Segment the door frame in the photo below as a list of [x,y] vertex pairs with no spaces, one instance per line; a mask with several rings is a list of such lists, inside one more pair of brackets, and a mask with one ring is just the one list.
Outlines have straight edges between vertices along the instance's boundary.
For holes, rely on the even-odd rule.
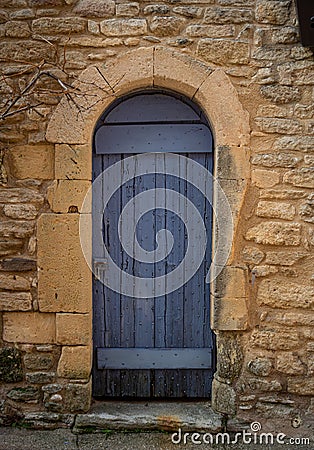
[[[91,355],[92,326],[91,321],[92,298],[91,275],[86,261],[91,255],[83,255],[79,230],[87,236],[91,231],[90,209],[82,210],[83,201],[91,183],[92,140],[95,126],[100,115],[116,98],[136,90],[157,87],[169,89],[183,94],[198,104],[208,118],[214,135],[215,149],[214,175],[222,187],[231,207],[233,218],[233,227],[228,230],[232,243],[231,253],[219,276],[212,281],[213,303],[212,328],[216,331],[218,351],[216,379],[214,380],[212,404],[216,410],[226,413],[234,413],[236,406],[235,393],[233,385],[242,367],[233,355],[242,353],[240,335],[249,328],[248,301],[248,285],[246,268],[237,261],[237,238],[241,224],[241,208],[244,201],[249,179],[249,151],[250,135],[249,116],[242,106],[235,88],[223,70],[219,69],[214,70],[195,58],[163,47],[159,46],[140,48],[124,53],[99,68],[91,66],[82,72],[78,85],[88,92],[83,101],[84,110],[80,112],[64,97],[55,110],[48,125],[46,140],[55,144],[56,164],[55,180],[51,185],[49,194],[51,211],[40,216],[38,226],[38,247],[52,235],[58,222],[58,233],[64,237],[64,253],[77,255],[77,276],[66,277],[64,273],[67,265],[61,264],[58,255],[46,255],[44,251],[38,253],[39,276],[38,293],[39,311],[56,313],[56,330],[65,322],[57,319],[66,316],[75,323],[79,315],[84,316],[85,324],[84,333],[86,338],[79,348],[75,336],[55,341],[62,347],[58,371],[69,362],[66,380],[80,380],[90,386],[91,357],[73,358],[74,353]],[[218,232],[214,219],[213,228],[213,253],[216,252]],[[64,303],[62,307],[54,301],[58,291]],[[75,165],[71,159],[71,153],[74,149],[79,155]],[[222,392],[231,400],[221,405],[220,399]],[[47,272],[52,263],[56,267],[53,278]],[[220,203],[214,190],[214,207]],[[78,293],[77,284],[83,278],[84,282]],[[71,214],[74,205],[81,214]],[[216,208],[218,215],[223,216],[224,212]],[[85,403],[88,410],[91,399]],[[68,244],[66,236],[71,237]]]

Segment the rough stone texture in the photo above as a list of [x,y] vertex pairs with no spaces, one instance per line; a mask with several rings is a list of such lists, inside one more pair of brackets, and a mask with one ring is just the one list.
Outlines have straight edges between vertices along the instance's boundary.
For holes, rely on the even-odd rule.
[[125,3],[117,4],[116,8],[116,12],[117,16],[127,16],[131,17],[136,16],[139,14],[139,3],[135,2],[127,2],[129,3]]
[[89,345],[92,339],[91,332],[92,328],[91,323],[91,315],[87,314],[68,314],[64,313],[62,314],[56,314],[56,337],[57,343],[64,345]]
[[36,312],[7,312],[3,314],[3,340],[7,342],[36,343],[55,343],[55,314],[43,314]]
[[249,48],[247,42],[236,42],[226,39],[201,39],[198,46],[197,53],[202,58],[206,61],[215,63],[221,65],[228,63],[235,64],[244,64],[248,63],[249,53]]
[[240,23],[246,23],[251,21],[252,17],[252,11],[249,9],[237,9],[229,8],[211,7],[206,9],[204,18],[204,22],[210,24],[214,23],[218,24],[233,23],[237,24]]
[[282,104],[289,103],[295,101],[300,100],[301,96],[301,92],[299,88],[294,86],[284,86],[275,84],[277,85],[267,85],[260,87],[260,91],[263,97],[274,102],[278,104]]
[[274,144],[274,149],[277,150],[282,150],[282,149],[298,151],[305,152],[312,152],[314,147],[314,138],[311,136],[284,136],[286,137],[281,137],[276,140]]
[[296,166],[301,161],[301,157],[295,156],[294,154],[284,153],[278,154],[260,154],[253,156],[252,160],[252,164],[267,167],[283,167],[292,168]]
[[147,31],[147,22],[143,19],[111,19],[100,22],[100,29],[101,33],[107,36],[136,36],[145,34]]
[[308,395],[312,396],[314,393],[314,382],[313,378],[299,379],[296,377],[292,377],[294,378],[288,378],[288,385],[287,389],[289,393],[303,395]]
[[236,395],[233,388],[229,385],[221,382],[214,378],[212,385],[212,403],[215,410],[223,414],[234,415],[236,410]]
[[30,311],[32,308],[32,298],[30,292],[0,292],[0,311]]
[[258,225],[248,230],[245,236],[247,240],[252,240],[257,243],[275,245],[291,245],[296,246],[300,244],[300,238],[301,225],[297,223],[289,223],[289,224],[278,222],[263,222]]
[[305,203],[302,203],[300,207],[300,217],[301,217],[303,221],[307,222],[314,223],[314,195],[312,194],[310,194]]
[[276,363],[276,367],[278,371],[284,373],[294,375],[300,374],[304,374],[306,370],[306,368],[299,356],[297,354],[290,352],[286,352],[278,354]]
[[1,261],[0,266],[1,271],[20,272],[26,272],[34,270],[37,268],[36,261],[32,259],[15,257],[16,258],[7,258]]
[[314,188],[314,168],[302,168],[300,169],[295,169],[288,172],[284,175],[284,182],[291,184],[298,187]]
[[[45,312],[89,312],[91,308],[91,273],[83,255],[80,242],[77,238],[79,230],[79,215],[75,214],[43,214],[40,218],[38,224],[38,260],[39,268],[38,292],[39,310]],[[45,239],[48,234],[52,238],[49,240]]]
[[291,0],[285,1],[281,1],[283,0],[278,1],[270,0],[267,1],[263,0],[257,0],[256,7],[255,15],[257,22],[262,23],[280,25],[285,24],[288,19],[289,15],[289,7],[291,3]]
[[261,200],[258,204],[256,210],[256,214],[258,217],[281,218],[281,219],[292,220],[295,215],[295,207],[288,203],[277,202],[269,201],[265,201]]
[[178,34],[185,23],[185,20],[181,18],[173,16],[155,16],[150,23],[150,30],[158,36],[164,37],[165,36],[172,36]]
[[26,291],[30,289],[30,284],[29,280],[21,276],[17,275],[12,275],[0,273],[0,289],[2,290],[19,291]]
[[308,254],[309,253],[298,251],[293,252],[289,251],[270,251],[266,253],[266,258],[265,262],[269,264],[282,265],[286,266],[290,266],[294,264],[301,259],[305,258]]
[[34,402],[39,400],[40,394],[38,388],[37,388],[30,386],[29,387],[17,388],[12,389],[6,396],[12,400],[20,402],[26,402],[30,401]]
[[250,247],[246,246],[242,251],[242,258],[244,262],[251,264],[257,264],[261,262],[264,258],[265,255],[262,251],[255,247]]
[[217,350],[220,356],[217,361],[217,377],[222,380],[228,383],[231,383],[238,378],[240,374],[242,369],[243,358],[243,349],[241,345],[239,337],[235,334],[231,332],[225,331],[219,331],[217,335]]
[[74,12],[83,16],[90,17],[98,17],[102,18],[106,17],[113,16],[115,11],[115,2],[112,0],[102,0],[100,3],[99,0],[81,0],[75,5]]
[[63,347],[61,356],[59,361],[58,368],[58,376],[65,378],[76,379],[88,379],[90,375],[91,367],[91,346],[77,346],[75,347]]
[[81,18],[75,17],[51,18],[40,18],[33,21],[32,26],[33,32],[37,33],[48,34],[67,34],[80,33],[84,32],[86,25],[86,20]]
[[30,204],[14,204],[16,205],[8,204],[10,205],[5,205],[3,211],[6,216],[15,219],[21,219],[32,220],[36,218],[37,214],[37,210],[35,206]]
[[[90,181],[72,180],[59,180],[53,182],[49,189],[47,193],[47,198],[50,205],[52,211],[58,213],[77,212],[81,212],[83,203],[88,190],[90,186]],[[85,214],[87,212],[86,207],[84,209]]]
[[257,359],[250,360],[247,365],[248,371],[257,376],[261,376],[264,377],[269,375],[272,369],[272,363],[270,359],[266,358],[255,358]]
[[89,154],[89,145],[70,145],[62,144],[60,145],[56,145],[55,150],[55,176],[57,180],[90,180],[92,175],[91,158],[88,158],[89,164],[86,164],[86,154]]
[[4,383],[13,383],[18,382],[23,380],[23,371],[21,354],[19,350],[15,348],[9,347],[4,347],[0,349],[0,381]]
[[287,282],[283,283],[280,279],[276,280],[264,280],[260,283],[258,291],[257,300],[259,304],[266,305],[277,308],[301,308],[310,309],[314,301],[314,288],[311,289],[305,286],[301,286],[296,283]]
[[50,370],[52,367],[54,360],[53,356],[50,354],[43,354],[29,353],[24,356],[23,362],[24,361],[25,368],[28,370],[33,370],[37,371],[42,370]]
[[267,188],[272,187],[278,184],[280,180],[280,174],[277,172],[269,170],[261,170],[257,169],[252,171],[252,184],[257,186],[258,187],[263,188]]
[[27,145],[25,146],[15,146],[10,149],[10,154],[12,166],[12,173],[16,178],[21,179],[33,178],[36,179],[52,179],[54,175],[54,157],[53,146],[45,145],[36,146]]
[[293,330],[292,331],[280,330],[272,328],[268,330],[254,330],[251,337],[251,345],[269,350],[286,350],[295,349],[299,344],[299,337],[297,332]]

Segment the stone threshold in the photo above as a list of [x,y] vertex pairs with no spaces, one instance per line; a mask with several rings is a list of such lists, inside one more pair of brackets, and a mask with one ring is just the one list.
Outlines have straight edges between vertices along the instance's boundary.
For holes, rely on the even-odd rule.
[[214,411],[208,401],[171,401],[100,401],[94,403],[89,413],[81,414],[77,414],[74,422],[73,433],[100,432],[105,432],[106,430],[133,431],[177,431],[180,427],[186,431],[191,431],[217,433],[223,430],[224,424],[224,416]]

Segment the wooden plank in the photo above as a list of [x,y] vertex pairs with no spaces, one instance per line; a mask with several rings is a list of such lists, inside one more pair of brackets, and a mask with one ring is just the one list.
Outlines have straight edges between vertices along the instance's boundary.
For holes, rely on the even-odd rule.
[[211,368],[211,350],[204,348],[175,348],[171,349],[141,348],[97,348],[97,360],[98,368],[103,369],[160,369],[180,369],[193,368],[198,369]]
[[[103,380],[103,373],[97,370],[97,361],[96,348],[104,346],[105,327],[104,318],[104,287],[102,283],[93,276],[93,339],[94,343],[93,360],[93,396],[102,396],[105,392]],[[101,210],[102,206],[102,178],[99,183],[95,183],[93,186],[92,198],[93,196],[92,207],[93,217],[97,217],[97,211]],[[98,242],[98,233],[97,235],[93,232],[92,240],[93,258],[98,257],[104,257],[104,251],[102,243]],[[97,155],[93,154],[93,181],[103,172],[102,164],[102,155]],[[93,227],[100,225],[93,223]]]
[[127,153],[166,152],[186,153],[199,152],[212,152],[211,143],[212,142],[210,129],[206,125],[200,124],[151,124],[149,125],[104,125],[98,129],[95,136],[96,148],[97,154],[104,154],[108,153],[115,154]]
[[137,95],[123,101],[113,108],[105,118],[105,123],[122,123],[137,122],[142,123],[162,120],[171,122],[180,120],[183,121],[200,120],[200,115],[191,107],[180,99],[174,97],[174,96],[161,93],[152,92],[139,95]]

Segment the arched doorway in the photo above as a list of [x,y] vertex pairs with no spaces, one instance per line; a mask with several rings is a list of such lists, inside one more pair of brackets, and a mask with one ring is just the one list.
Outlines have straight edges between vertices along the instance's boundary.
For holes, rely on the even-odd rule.
[[93,252],[94,276],[93,289],[94,343],[93,391],[95,397],[209,398],[215,365],[215,349],[214,336],[210,326],[210,295],[207,275],[211,261],[212,198],[213,140],[208,121],[200,109],[186,97],[166,91],[148,90],[120,98],[109,107],[98,121],[94,136],[93,169]]

